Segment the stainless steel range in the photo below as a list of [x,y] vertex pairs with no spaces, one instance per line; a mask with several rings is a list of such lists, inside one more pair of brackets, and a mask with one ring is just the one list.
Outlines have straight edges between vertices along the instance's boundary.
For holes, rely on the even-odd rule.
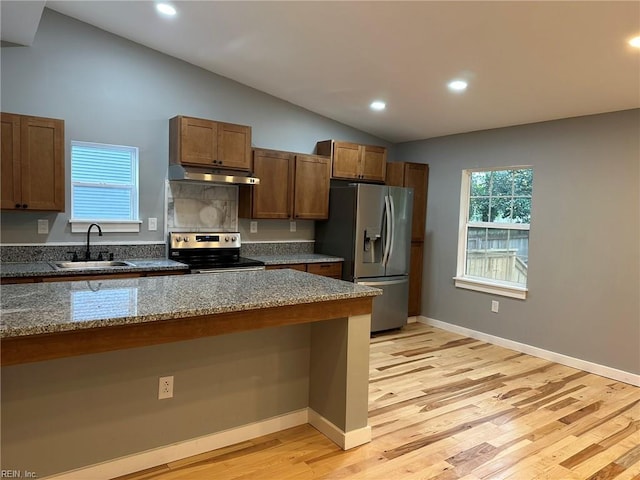
[[169,259],[189,265],[191,273],[216,273],[255,270],[264,270],[264,263],[260,261],[246,258],[240,256],[241,239],[239,232],[171,232],[169,236]]

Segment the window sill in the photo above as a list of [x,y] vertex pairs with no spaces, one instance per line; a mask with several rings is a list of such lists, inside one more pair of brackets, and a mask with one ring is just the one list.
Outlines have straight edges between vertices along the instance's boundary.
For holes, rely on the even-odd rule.
[[143,221],[124,221],[102,220],[75,220],[71,219],[69,222],[71,226],[71,233],[86,233],[90,225],[93,223],[99,224],[103,233],[136,233],[140,232],[140,226]]
[[507,284],[497,283],[466,277],[454,277],[455,285],[456,287],[466,289],[503,296],[524,300],[527,299],[528,289],[524,287],[519,287]]

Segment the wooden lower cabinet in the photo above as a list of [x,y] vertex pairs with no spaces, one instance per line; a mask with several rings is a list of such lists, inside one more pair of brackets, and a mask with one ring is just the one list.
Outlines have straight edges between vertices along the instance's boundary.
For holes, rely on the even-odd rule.
[[416,316],[421,314],[422,279],[423,262],[424,242],[411,242],[410,259],[409,286],[409,297],[408,316]]
[[332,262],[330,263],[311,263],[307,265],[307,272],[319,275],[338,279],[342,278],[342,262]]
[[337,279],[342,279],[342,262],[322,262],[320,263],[312,263],[288,264],[268,265],[264,268],[268,270],[279,269],[292,269]]
[[307,264],[302,263],[300,264],[285,264],[273,265],[269,265],[265,266],[266,270],[283,269],[290,269],[302,271],[306,272],[307,270]]

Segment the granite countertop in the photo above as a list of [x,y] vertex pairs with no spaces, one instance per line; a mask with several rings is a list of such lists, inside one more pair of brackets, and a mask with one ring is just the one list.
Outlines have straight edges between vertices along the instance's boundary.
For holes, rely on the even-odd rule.
[[267,265],[284,265],[289,264],[312,263],[339,262],[343,262],[345,258],[315,253],[301,253],[297,254],[267,255],[250,255],[252,259],[258,260],[263,262]]
[[69,269],[57,270],[48,262],[13,263],[8,262],[0,264],[0,278],[13,278],[49,276],[74,276],[88,274],[99,274],[152,271],[165,270],[188,270],[188,266],[172,260],[159,258],[161,259],[126,259],[122,260],[133,264],[129,266],[121,266],[100,268],[76,269]]
[[201,275],[182,275],[102,280],[4,285],[0,302],[0,338],[7,338],[119,325],[133,324],[274,307],[381,295],[378,289],[288,269]]

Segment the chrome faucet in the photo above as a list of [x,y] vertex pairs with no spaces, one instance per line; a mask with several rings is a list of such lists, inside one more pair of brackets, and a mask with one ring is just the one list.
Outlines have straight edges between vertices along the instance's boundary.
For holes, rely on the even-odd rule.
[[103,234],[100,225],[96,224],[97,223],[93,223],[88,227],[87,234],[86,248],[85,257],[85,261],[89,261],[91,260],[90,255],[90,235],[92,227],[97,227],[99,236],[103,236]]

